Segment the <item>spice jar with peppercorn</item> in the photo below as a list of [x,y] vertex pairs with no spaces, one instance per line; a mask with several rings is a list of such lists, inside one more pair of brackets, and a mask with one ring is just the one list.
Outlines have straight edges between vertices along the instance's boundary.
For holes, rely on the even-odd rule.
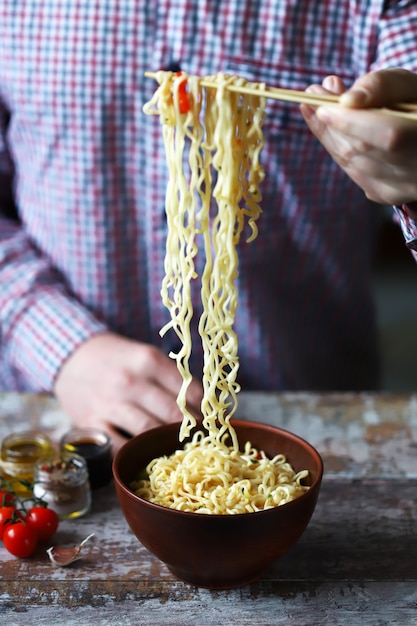
[[91,493],[86,462],[84,458],[74,453],[61,452],[59,455],[44,457],[37,462],[34,472],[34,479],[33,494],[35,498],[41,498],[58,514],[60,519],[68,519],[77,518],[87,513],[91,505]]

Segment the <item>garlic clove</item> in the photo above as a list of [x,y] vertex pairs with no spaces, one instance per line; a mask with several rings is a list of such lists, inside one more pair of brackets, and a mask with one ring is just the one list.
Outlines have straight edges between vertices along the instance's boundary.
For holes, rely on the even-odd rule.
[[64,567],[78,560],[82,557],[82,548],[88,540],[94,536],[93,532],[84,539],[78,545],[70,547],[58,546],[52,546],[46,550],[47,553],[51,561],[55,566],[60,567]]

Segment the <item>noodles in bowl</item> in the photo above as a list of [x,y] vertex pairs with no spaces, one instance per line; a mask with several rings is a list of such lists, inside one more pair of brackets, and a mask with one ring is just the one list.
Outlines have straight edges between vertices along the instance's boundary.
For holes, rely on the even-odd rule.
[[124,515],[131,529],[139,541],[153,554],[164,563],[176,577],[191,584],[216,589],[239,587],[257,579],[277,559],[291,548],[304,532],[314,511],[320,491],[323,469],[321,457],[314,447],[296,435],[270,425],[234,419],[233,425],[239,440],[252,442],[253,446],[264,451],[266,456],[272,459],[277,453],[284,454],[296,472],[307,470],[309,475],[303,481],[309,489],[295,499],[282,505],[247,514],[225,514],[188,512],[169,508],[149,501],[135,494],[131,487],[138,474],[154,459],[165,455],[169,456],[178,450],[179,424],[166,424],[138,435],[126,443],[115,456],[113,467],[116,491]]
[[209,514],[234,514],[254,512],[276,507],[291,501],[305,493],[310,488],[302,482],[308,475],[307,469],[296,473],[283,454],[277,454],[272,459],[268,458],[264,451],[260,451],[247,441],[242,452],[226,446],[219,447],[203,434],[199,429],[185,446],[171,455],[153,459],[146,468],[146,477],[141,477],[130,485],[137,495],[157,504],[178,510]]

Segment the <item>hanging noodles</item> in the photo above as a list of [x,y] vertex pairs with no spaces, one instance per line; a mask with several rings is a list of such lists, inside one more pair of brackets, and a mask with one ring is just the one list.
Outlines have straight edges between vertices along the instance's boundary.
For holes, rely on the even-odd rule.
[[186,405],[186,393],[192,378],[189,365],[192,346],[190,326],[193,314],[190,285],[198,278],[195,263],[197,249],[196,236],[202,236],[205,264],[200,280],[202,308],[199,330],[203,348],[203,379],[202,424],[206,434],[200,431],[170,458],[156,459],[146,468],[150,480],[135,482],[133,487],[139,495],[165,506],[201,512],[232,513],[254,511],[279,505],[301,494],[308,488],[300,484],[307,472],[296,474],[281,454],[271,460],[247,443],[244,453],[240,453],[236,433],[230,422],[237,409],[237,395],[240,389],[237,379],[239,365],[237,337],[233,327],[237,305],[238,256],[236,249],[247,223],[251,231],[248,242],[256,238],[261,196],[259,186],[265,176],[259,158],[263,145],[264,97],[237,93],[227,89],[228,84],[245,86],[245,79],[221,74],[208,78],[218,86],[205,90],[199,77],[160,71],[155,76],[160,86],[144,108],[145,113],[160,115],[169,174],[166,196],[166,210],[168,230],[165,261],[165,275],[161,290],[162,301],[170,312],[171,321],[160,331],[163,336],[170,328],[175,331],[181,343],[179,353],[169,355],[175,359],[183,380],[177,401],[183,416],[179,439],[186,439],[197,422]]

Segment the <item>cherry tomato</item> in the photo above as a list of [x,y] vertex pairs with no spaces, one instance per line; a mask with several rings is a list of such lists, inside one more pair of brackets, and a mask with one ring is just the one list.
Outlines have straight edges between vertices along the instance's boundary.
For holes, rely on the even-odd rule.
[[2,506],[6,506],[13,505],[15,501],[15,497],[13,493],[4,489],[0,489],[0,507]]
[[44,506],[37,505],[29,509],[26,518],[26,524],[35,531],[39,540],[44,541],[48,540],[57,530],[59,522],[59,517],[55,511]]
[[1,506],[0,509],[0,539],[3,539],[3,536],[6,525],[11,521],[15,512],[15,507],[13,506]]
[[35,530],[26,524],[24,520],[16,520],[18,521],[7,524],[4,530],[3,539],[4,545],[7,550],[16,557],[23,558],[29,557],[36,550],[38,539]]

